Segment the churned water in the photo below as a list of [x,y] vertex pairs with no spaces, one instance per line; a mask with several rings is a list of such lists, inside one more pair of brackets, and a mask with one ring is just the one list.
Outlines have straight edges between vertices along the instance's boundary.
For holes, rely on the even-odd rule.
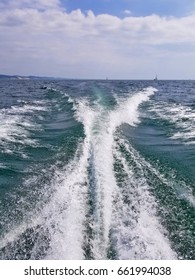
[[0,253],[0,259],[153,259],[195,259],[195,104],[195,81],[150,81],[70,80],[43,81],[39,80],[0,80]]

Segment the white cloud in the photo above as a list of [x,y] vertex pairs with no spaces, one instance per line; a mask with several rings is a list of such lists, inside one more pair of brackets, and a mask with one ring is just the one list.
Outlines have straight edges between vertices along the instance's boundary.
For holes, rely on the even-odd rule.
[[129,10],[124,10],[123,13],[127,15],[132,15],[132,12]]
[[38,73],[43,75],[93,77],[107,76],[109,72],[114,77],[121,77],[131,75],[138,75],[139,70],[146,74],[150,75],[150,71],[156,73],[156,68],[161,64],[168,68],[170,58],[175,61],[179,56],[181,65],[185,59],[189,64],[195,57],[195,51],[188,54],[184,48],[175,53],[173,47],[169,50],[169,45],[177,47],[180,44],[195,45],[195,35],[194,31],[195,21],[195,14],[181,18],[176,18],[172,17],[168,18],[155,15],[144,17],[138,17],[128,16],[122,19],[108,14],[102,14],[95,16],[93,12],[89,11],[85,14],[78,10],[67,13],[65,10],[61,9],[60,2],[56,0],[49,1],[43,0],[34,0],[36,1],[24,0],[19,1],[13,0],[8,2],[0,12],[0,56],[1,64],[0,73],[4,70],[11,72],[17,71],[32,74]]

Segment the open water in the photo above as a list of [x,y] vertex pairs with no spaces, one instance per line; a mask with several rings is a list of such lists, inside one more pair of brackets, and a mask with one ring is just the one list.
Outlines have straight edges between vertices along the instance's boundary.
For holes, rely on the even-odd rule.
[[0,82],[0,259],[152,259],[195,259],[195,81],[130,81],[104,80],[2,80]]

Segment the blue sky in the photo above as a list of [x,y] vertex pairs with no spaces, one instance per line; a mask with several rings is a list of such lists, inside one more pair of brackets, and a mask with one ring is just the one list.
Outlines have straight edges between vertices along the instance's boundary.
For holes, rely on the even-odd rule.
[[72,78],[103,78],[107,77],[115,79],[152,79],[156,74],[163,79],[195,79],[195,0],[86,0],[1,0],[0,5],[0,73],[26,75],[39,75]]
[[107,13],[121,17],[125,16],[124,15],[124,11],[130,11],[133,16],[145,16],[153,14],[157,14],[163,16],[182,16],[191,13],[192,9],[194,9],[194,5],[195,1],[191,0],[63,0],[62,3],[67,9],[67,11],[74,10],[80,8],[84,12],[87,10],[92,10],[96,14]]

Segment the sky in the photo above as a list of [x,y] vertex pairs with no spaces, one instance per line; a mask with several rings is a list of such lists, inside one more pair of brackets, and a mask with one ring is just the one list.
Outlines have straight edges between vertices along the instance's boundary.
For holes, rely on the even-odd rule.
[[0,74],[32,75],[71,78],[103,79],[107,78],[112,79],[153,79],[157,73],[159,79],[195,79],[195,0],[65,0],[0,0]]

